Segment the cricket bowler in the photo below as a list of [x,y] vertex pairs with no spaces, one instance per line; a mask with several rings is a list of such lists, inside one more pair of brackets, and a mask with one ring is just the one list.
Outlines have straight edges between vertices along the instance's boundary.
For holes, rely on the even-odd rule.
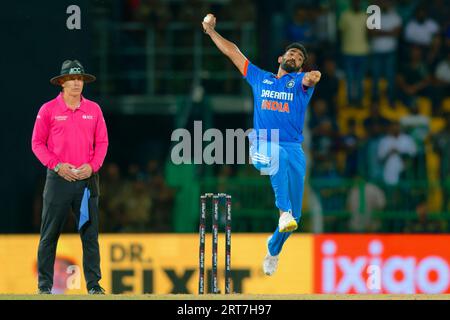
[[[270,177],[275,196],[276,206],[279,210],[279,223],[277,228],[267,241],[268,252],[263,261],[263,270],[266,275],[272,275],[276,270],[283,245],[290,235],[297,229],[301,214],[306,166],[306,159],[301,144],[304,139],[302,134],[307,106],[312,96],[315,85],[319,82],[321,75],[320,71],[302,72],[302,67],[307,59],[307,52],[303,45],[296,43],[289,44],[282,56],[278,57],[279,68],[277,74],[262,70],[253,64],[244,56],[236,45],[222,37],[215,29],[216,19],[213,14],[207,14],[202,23],[204,32],[208,34],[220,51],[232,61],[252,88],[254,99],[254,127],[252,132],[249,136],[250,146],[250,154],[253,164],[258,170],[266,172]],[[278,133],[277,139],[271,135],[273,131]]]

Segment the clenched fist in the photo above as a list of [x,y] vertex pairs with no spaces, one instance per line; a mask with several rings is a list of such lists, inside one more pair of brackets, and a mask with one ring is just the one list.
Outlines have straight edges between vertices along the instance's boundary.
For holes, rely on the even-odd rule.
[[321,75],[320,71],[312,71],[308,72],[304,75],[302,83],[305,86],[310,87],[314,86],[320,81]]
[[216,25],[216,19],[214,15],[210,13],[208,14],[207,14],[203,20],[202,24],[204,32],[208,34],[210,32],[208,31],[214,30],[214,29]]

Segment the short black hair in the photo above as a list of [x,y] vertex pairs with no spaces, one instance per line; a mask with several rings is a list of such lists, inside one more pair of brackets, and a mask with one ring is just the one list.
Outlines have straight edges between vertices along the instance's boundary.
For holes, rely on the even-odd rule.
[[286,52],[291,49],[297,49],[301,51],[304,57],[303,65],[306,61],[307,61],[308,57],[307,51],[305,47],[301,44],[299,42],[295,42],[290,44],[286,47],[285,52]]

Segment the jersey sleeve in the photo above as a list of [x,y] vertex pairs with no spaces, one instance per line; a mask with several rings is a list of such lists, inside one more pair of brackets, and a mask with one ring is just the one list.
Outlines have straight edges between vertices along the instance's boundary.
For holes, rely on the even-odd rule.
[[298,85],[299,87],[300,94],[302,98],[305,102],[305,104],[308,104],[313,94],[315,87],[307,87],[302,84],[303,78],[305,74],[306,73],[301,73],[300,77],[299,78],[300,80]]
[[260,82],[261,81],[264,74],[264,71],[259,68],[253,64],[248,60],[247,59],[244,68],[243,76],[246,81],[252,86]]

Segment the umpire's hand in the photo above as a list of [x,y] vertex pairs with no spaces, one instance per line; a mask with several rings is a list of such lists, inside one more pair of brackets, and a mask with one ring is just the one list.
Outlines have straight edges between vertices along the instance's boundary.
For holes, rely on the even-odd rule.
[[72,182],[78,180],[78,177],[76,173],[71,170],[75,169],[77,168],[73,165],[68,163],[63,163],[60,167],[58,171],[58,175],[70,182]]
[[92,167],[88,164],[84,164],[78,168],[77,169],[77,176],[78,180],[82,180],[87,179],[92,176],[93,171]]

